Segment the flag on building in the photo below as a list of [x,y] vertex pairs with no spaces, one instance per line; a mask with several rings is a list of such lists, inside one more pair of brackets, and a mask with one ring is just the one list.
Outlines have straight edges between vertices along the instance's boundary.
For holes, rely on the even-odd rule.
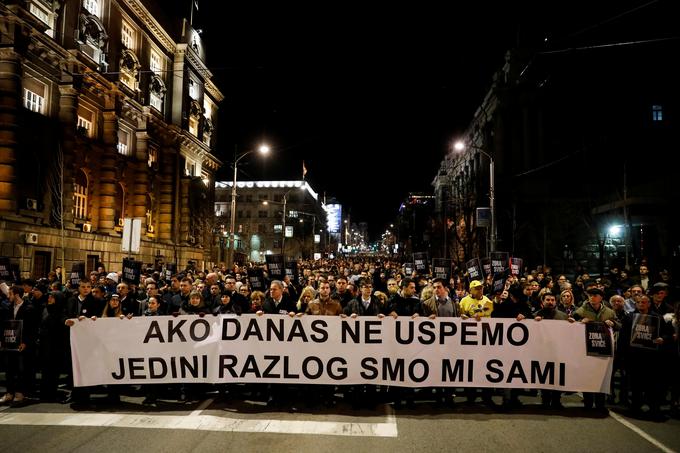
[[304,181],[307,171],[304,160],[302,162],[302,175]]

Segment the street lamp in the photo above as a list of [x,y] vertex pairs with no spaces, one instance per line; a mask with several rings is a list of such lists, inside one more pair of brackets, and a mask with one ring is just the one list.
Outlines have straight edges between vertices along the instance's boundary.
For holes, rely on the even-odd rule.
[[495,200],[494,177],[495,179],[494,161],[493,157],[487,152],[481,148],[474,145],[467,145],[462,141],[457,141],[454,145],[454,149],[459,152],[463,151],[468,147],[483,154],[489,159],[490,163],[489,172],[490,170],[489,197],[490,201],[491,219],[490,246],[490,251],[495,251],[496,247],[496,221]]
[[[236,147],[235,149],[233,168],[233,180],[231,198],[231,216],[230,221],[229,244],[227,263],[227,269],[231,270],[233,266],[235,243],[235,227],[236,205],[236,194],[237,175],[238,163],[246,156],[256,151],[255,149],[244,152],[240,154],[236,154]],[[270,149],[267,145],[263,144],[257,150],[260,154],[265,155],[269,154]]]

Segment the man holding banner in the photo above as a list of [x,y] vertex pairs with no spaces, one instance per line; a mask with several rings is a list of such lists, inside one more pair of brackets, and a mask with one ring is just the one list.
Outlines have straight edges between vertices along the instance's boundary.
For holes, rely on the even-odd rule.
[[483,317],[490,317],[493,310],[493,302],[483,294],[483,283],[478,280],[473,280],[469,285],[470,294],[462,299],[460,303],[461,316],[465,319],[471,317],[477,319],[478,321]]
[[[599,287],[592,287],[587,290],[589,300],[573,313],[573,318],[584,323],[592,322],[603,323],[610,329],[618,330],[621,326],[614,311],[601,303],[605,294]],[[605,393],[591,393],[583,392],[584,406],[587,409],[592,409],[594,403],[597,410],[604,413],[608,412],[605,406]]]

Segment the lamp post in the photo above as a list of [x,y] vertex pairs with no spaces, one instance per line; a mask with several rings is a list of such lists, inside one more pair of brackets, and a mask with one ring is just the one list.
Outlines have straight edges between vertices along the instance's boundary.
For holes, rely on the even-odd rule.
[[[227,269],[232,270],[234,260],[235,238],[235,227],[236,205],[236,199],[237,191],[236,193],[237,175],[238,163],[245,157],[255,151],[255,150],[250,150],[240,154],[237,154],[235,149],[233,168],[233,179],[231,197],[231,207],[229,241],[229,246],[227,260]],[[263,144],[257,150],[260,153],[264,155],[268,154],[270,149],[268,146]]]
[[459,141],[454,144],[454,149],[460,152],[464,150],[468,147],[485,155],[490,160],[489,173],[490,171],[489,193],[491,216],[490,247],[490,251],[495,251],[496,247],[496,222],[495,199],[495,194],[494,181],[495,177],[494,160],[490,154],[481,148],[473,145],[466,145],[463,141]]

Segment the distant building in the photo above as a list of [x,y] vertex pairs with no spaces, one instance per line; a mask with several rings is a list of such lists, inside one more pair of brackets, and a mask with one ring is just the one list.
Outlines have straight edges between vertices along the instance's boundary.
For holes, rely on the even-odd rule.
[[[489,207],[489,160],[479,149],[491,155],[495,162],[495,195],[498,231],[497,249],[523,258],[529,266],[550,265],[559,273],[587,269],[591,272],[605,272],[608,266],[631,266],[646,259],[656,269],[673,266],[679,243],[672,213],[680,198],[674,167],[667,165],[670,157],[680,146],[677,130],[677,73],[667,56],[678,53],[676,42],[659,42],[618,48],[584,49],[577,52],[548,52],[531,55],[518,50],[508,51],[505,65],[494,76],[493,83],[460,139],[469,145],[460,155],[452,150],[443,160],[433,182],[436,199],[436,243],[446,244],[444,250],[460,264],[467,259],[487,254],[488,229],[477,226],[476,207]],[[606,35],[606,27],[598,27],[596,37],[585,34],[578,39],[615,42],[616,37]]]
[[0,253],[19,265],[23,275],[41,277],[63,262],[68,270],[73,262],[84,261],[88,272],[101,263],[109,270],[122,269],[121,237],[123,218],[142,218],[141,251],[134,257],[147,264],[177,263],[180,268],[191,262],[200,267],[210,264],[213,224],[214,173],[221,164],[214,156],[217,107],[223,96],[211,80],[212,75],[205,65],[205,51],[199,34],[185,21],[177,20],[175,24],[161,24],[140,0],[79,0],[57,1],[30,0],[0,2],[0,28],[2,32],[0,55],[0,103],[2,110],[0,134]]
[[[329,236],[326,230],[327,216],[323,201],[305,180],[295,181],[238,181],[235,226],[235,261],[242,264],[247,261],[263,262],[267,254],[283,254],[288,258],[311,258],[316,253],[325,254],[329,248]],[[220,181],[215,184],[215,213],[217,221],[217,227],[221,233],[218,262],[226,261],[230,227],[232,181]]]
[[403,257],[405,261],[410,261],[414,252],[428,252],[432,258],[434,251],[432,247],[432,223],[435,197],[429,194],[415,193],[409,193],[405,200],[401,203],[396,223],[398,242],[397,252]]

